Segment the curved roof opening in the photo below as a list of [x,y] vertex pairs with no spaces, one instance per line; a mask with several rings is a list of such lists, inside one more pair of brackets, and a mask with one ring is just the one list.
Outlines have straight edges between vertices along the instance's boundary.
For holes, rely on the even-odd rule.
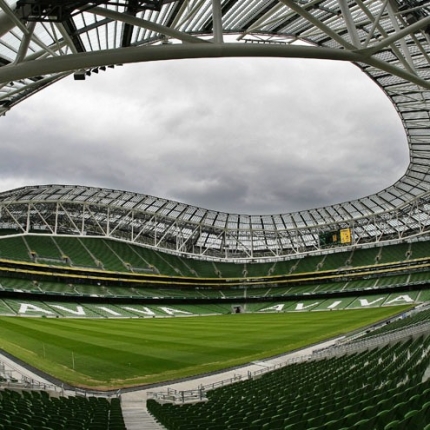
[[395,110],[380,88],[353,65],[334,61],[279,59],[214,59],[210,60],[187,60],[129,65],[92,74],[84,83],[70,77],[40,92],[2,118],[4,132],[0,176],[0,190],[42,183],[67,183],[126,190],[158,196],[224,212],[253,214],[284,213],[342,202],[377,192],[396,181],[405,171],[409,161],[405,133]]

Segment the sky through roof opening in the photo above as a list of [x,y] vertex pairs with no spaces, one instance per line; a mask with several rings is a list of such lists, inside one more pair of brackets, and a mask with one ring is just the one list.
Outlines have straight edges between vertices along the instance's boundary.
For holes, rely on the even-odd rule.
[[355,66],[341,62],[292,59],[233,59],[187,60],[128,65],[94,73],[84,81],[74,81],[72,76],[48,88],[17,106],[2,119],[2,156],[0,160],[0,187],[2,191],[24,185],[59,183],[102,187],[139,192],[225,212],[253,214],[285,213],[337,203],[374,193],[393,183],[405,172],[409,160],[406,139],[400,120],[390,102],[379,88]]

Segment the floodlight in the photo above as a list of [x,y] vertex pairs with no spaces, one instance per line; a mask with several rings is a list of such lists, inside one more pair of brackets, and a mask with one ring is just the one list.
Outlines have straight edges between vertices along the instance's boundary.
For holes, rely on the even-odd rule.
[[79,71],[74,73],[74,80],[85,80],[85,71]]

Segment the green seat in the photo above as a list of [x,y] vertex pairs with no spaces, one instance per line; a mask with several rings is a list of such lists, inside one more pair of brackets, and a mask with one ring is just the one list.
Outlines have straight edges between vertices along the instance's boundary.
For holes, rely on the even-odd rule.
[[[421,410],[430,415],[430,401],[425,402],[421,408]],[[430,397],[430,392],[428,394]],[[425,398],[428,398],[426,397],[422,396]]]
[[384,429],[384,428],[392,419],[392,415],[390,410],[383,410],[378,413],[377,414],[375,418],[375,424],[376,428],[380,429]]
[[33,430],[33,426],[28,423],[22,423],[22,421],[19,425],[20,430]]
[[413,417],[418,414],[419,414],[420,411],[415,409],[411,410],[405,414],[405,419],[408,419]]
[[308,419],[307,424],[307,428],[311,428],[313,427],[320,428],[324,425],[325,421],[325,417],[321,415],[319,416],[318,416]]
[[412,410],[406,414],[405,419],[401,422],[404,424],[404,428],[411,429],[420,429],[424,428],[426,424],[430,423],[430,417],[426,411],[422,410]]
[[405,402],[401,402],[397,404],[396,404],[393,409],[392,412],[393,412],[396,419],[396,420],[400,420],[399,421],[405,418],[406,413],[409,412],[409,405]]
[[370,430],[374,428],[375,417],[372,417],[370,418],[363,419],[357,422],[352,428],[352,429],[357,430]]
[[419,394],[414,394],[410,399],[408,403],[410,406],[411,407],[415,409],[418,409],[421,404],[422,398],[423,397]]
[[339,430],[342,420],[330,420],[332,421],[328,421],[322,428],[322,429],[327,430]]
[[[401,421],[399,420],[394,420],[390,422],[384,427],[384,430],[389,430],[400,429],[400,428]],[[403,429],[401,429],[401,430],[405,430]]]
[[350,427],[354,425],[359,421],[361,417],[360,412],[352,412],[354,413],[350,413],[344,417],[342,421],[344,426]]

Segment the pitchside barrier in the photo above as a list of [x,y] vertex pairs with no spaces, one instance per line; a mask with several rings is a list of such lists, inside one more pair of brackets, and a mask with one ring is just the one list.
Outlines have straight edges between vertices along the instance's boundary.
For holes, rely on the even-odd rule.
[[84,397],[102,397],[110,399],[111,398],[121,398],[121,390],[110,391],[110,392],[91,390],[87,390],[75,387],[66,386],[60,383],[58,384],[51,383],[35,379],[24,371],[18,366],[14,365],[10,360],[4,361],[0,354],[0,390],[4,389],[41,391],[47,392],[51,397],[66,396],[72,395]]

